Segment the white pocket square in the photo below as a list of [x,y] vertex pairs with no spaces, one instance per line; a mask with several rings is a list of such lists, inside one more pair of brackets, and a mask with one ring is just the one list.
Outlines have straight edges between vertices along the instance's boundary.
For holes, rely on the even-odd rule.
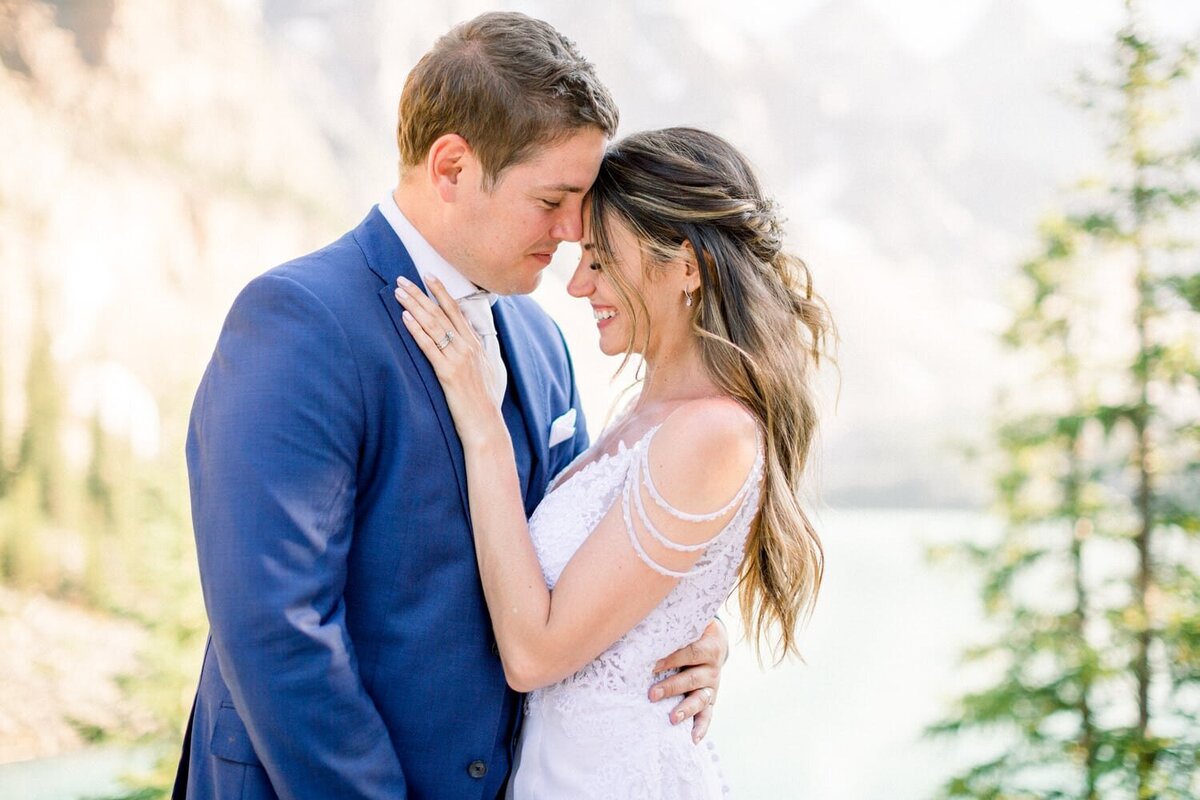
[[564,414],[554,420],[550,428],[549,434],[548,447],[553,447],[558,444],[573,438],[576,430],[576,409],[572,408]]

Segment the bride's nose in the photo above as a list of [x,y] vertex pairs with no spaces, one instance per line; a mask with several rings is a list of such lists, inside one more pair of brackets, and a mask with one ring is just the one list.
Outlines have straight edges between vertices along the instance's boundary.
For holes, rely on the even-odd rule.
[[568,293],[572,296],[580,298],[589,296],[595,290],[594,272],[590,269],[591,255],[585,250],[567,286]]

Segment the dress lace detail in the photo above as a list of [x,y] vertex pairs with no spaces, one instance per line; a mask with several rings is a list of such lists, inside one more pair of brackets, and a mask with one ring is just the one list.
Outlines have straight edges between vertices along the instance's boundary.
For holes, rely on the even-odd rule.
[[[649,567],[679,579],[669,595],[635,627],[570,678],[528,694],[517,770],[510,785],[510,796],[518,800],[553,797],[679,799],[728,797],[712,743],[692,744],[690,725],[670,726],[668,714],[678,700],[674,698],[652,703],[647,699],[655,661],[698,638],[735,585],[747,535],[758,508],[763,465],[762,444],[744,484],[723,508],[708,514],[690,515],[671,506],[652,484],[647,456],[650,443],[659,426],[654,426],[629,448],[624,443],[574,472],[568,466],[563,483],[554,482],[530,521],[530,532],[547,585],[553,590],[567,563],[615,503],[619,502],[632,547]],[[649,520],[642,498],[642,488],[665,513],[688,522],[712,521],[731,514],[721,530],[701,545],[680,545],[663,536]],[[671,550],[702,553],[691,569],[681,572],[666,569],[646,554],[632,519],[635,513],[644,532]]]

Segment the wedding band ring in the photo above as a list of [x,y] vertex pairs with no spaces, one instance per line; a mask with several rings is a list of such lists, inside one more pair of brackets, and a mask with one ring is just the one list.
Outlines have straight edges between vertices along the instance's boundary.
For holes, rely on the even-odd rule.
[[435,343],[440,352],[450,345],[454,338],[451,332],[447,331],[441,340]]
[[703,687],[701,691],[705,692],[705,699],[706,705],[712,705],[714,697],[714,690],[710,687]]

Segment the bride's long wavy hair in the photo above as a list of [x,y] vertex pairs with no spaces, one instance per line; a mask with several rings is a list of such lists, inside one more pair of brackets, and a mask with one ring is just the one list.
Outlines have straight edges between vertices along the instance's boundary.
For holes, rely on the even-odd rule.
[[[653,281],[655,265],[678,256],[684,241],[691,244],[702,280],[692,308],[693,326],[707,373],[724,392],[741,402],[755,416],[766,440],[763,500],[748,537],[738,585],[740,608],[747,633],[760,649],[767,643],[780,659],[797,649],[796,628],[812,612],[823,576],[824,556],[819,536],[799,502],[800,485],[818,424],[813,375],[835,334],[827,305],[813,290],[811,273],[802,260],[783,251],[782,228],[773,202],[767,198],[745,157],[722,138],[700,130],[678,127],[630,135],[609,148],[590,194],[589,217],[593,246],[602,263],[614,263],[613,223],[626,225],[640,241],[647,278]],[[605,275],[641,339],[649,339],[647,305],[621,270],[608,270]],[[632,337],[625,358],[635,351]]]

